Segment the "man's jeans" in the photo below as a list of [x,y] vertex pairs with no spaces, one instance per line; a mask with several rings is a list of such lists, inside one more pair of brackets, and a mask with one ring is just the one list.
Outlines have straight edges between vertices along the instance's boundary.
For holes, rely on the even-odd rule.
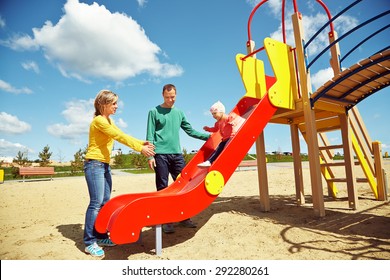
[[94,226],[98,213],[101,208],[110,198],[112,187],[112,183],[111,170],[109,164],[105,163],[95,160],[88,160],[84,162],[84,167],[85,177],[87,182],[90,200],[86,213],[85,221],[84,236],[84,242],[86,246],[93,244],[98,239],[103,239],[108,237],[107,234],[100,234],[96,231]]
[[175,181],[177,177],[181,172],[185,165],[184,158],[182,154],[157,154],[154,156],[156,164],[155,170],[156,180],[156,184],[157,192],[167,187],[168,185],[169,173]]

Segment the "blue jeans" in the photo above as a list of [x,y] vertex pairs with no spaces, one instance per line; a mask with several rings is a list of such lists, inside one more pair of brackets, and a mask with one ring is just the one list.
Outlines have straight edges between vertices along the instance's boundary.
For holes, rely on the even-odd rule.
[[156,164],[155,171],[156,178],[155,176],[157,192],[167,187],[168,185],[169,173],[175,181],[177,177],[181,172],[185,165],[185,161],[182,154],[157,154],[154,156]]
[[111,170],[109,164],[105,163],[95,160],[89,160],[84,162],[84,169],[86,181],[87,182],[90,200],[86,213],[85,222],[84,235],[83,239],[86,246],[90,245],[97,241],[97,239],[103,239],[108,237],[107,234],[101,234],[96,231],[94,226],[98,213],[103,205],[107,202],[110,198],[112,187],[112,183]]

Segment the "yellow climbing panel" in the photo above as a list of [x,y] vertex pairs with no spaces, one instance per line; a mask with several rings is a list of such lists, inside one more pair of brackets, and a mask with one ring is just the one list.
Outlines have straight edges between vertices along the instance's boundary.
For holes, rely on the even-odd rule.
[[276,80],[275,84],[271,86],[268,93],[271,103],[275,106],[280,108],[291,109],[295,109],[295,103],[294,96],[298,96],[297,83],[295,73],[295,67],[293,55],[291,49],[291,47],[283,43],[270,38],[264,38],[264,45],[270,62],[275,75]]
[[248,57],[244,60],[242,59],[246,56],[242,54],[236,54],[236,61],[246,92],[245,96],[250,97],[257,98],[261,99],[266,93],[266,83],[265,76],[264,65],[263,61],[256,59],[252,57]]

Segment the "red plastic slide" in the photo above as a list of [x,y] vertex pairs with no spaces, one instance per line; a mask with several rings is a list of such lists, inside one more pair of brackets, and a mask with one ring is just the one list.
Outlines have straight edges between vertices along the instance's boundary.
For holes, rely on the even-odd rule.
[[95,224],[96,230],[102,233],[109,232],[113,243],[122,244],[136,242],[143,227],[181,221],[196,215],[208,207],[216,198],[219,194],[212,194],[206,187],[207,182],[206,175],[216,173],[222,176],[225,185],[237,167],[263,130],[277,109],[271,104],[267,95],[260,99],[249,97],[243,97],[232,111],[245,119],[235,136],[229,142],[210,168],[200,168],[196,165],[203,162],[213,151],[221,140],[219,133],[214,133],[205,143],[199,151],[185,167],[178,179],[162,191],[120,195],[109,200],[100,211]]

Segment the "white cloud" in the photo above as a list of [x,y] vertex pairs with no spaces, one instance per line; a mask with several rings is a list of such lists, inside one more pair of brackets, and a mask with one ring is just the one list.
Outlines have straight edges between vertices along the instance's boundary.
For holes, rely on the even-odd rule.
[[[160,62],[159,55],[163,56],[161,49],[149,39],[144,30],[135,20],[123,13],[112,13],[103,6],[96,3],[90,5],[74,0],[68,0],[64,7],[64,16],[55,24],[48,21],[40,28],[33,28],[33,38],[27,35],[12,38],[6,45],[14,49],[21,49],[32,50],[38,45],[44,53],[45,57],[57,67],[64,76],[75,77],[80,80],[88,81],[88,77],[104,78],[115,81],[121,81],[145,73],[158,77],[172,77],[181,75],[183,71],[181,66]],[[139,1],[140,6],[146,1]]]
[[119,118],[115,123],[118,127],[123,128],[127,128],[128,126],[128,124],[121,118]]
[[350,16],[342,15],[334,21],[334,25],[336,30],[342,34],[349,31],[358,25],[359,23],[358,19]]
[[334,77],[334,74],[332,68],[328,67],[330,68],[323,69],[317,72],[318,73],[311,74],[311,80],[313,88],[313,92],[332,78]]
[[[86,100],[73,100],[66,103],[65,106],[66,107],[61,113],[65,120],[65,122],[52,124],[47,127],[47,132],[55,137],[62,139],[70,140],[70,143],[80,145],[82,139],[86,137],[89,131],[89,127],[94,115],[94,99],[90,98],[92,99]],[[125,128],[129,126],[122,118],[116,119],[112,116],[111,116],[114,120],[116,125],[121,128]],[[118,108],[123,107],[123,102],[119,99]]]
[[147,1],[148,0],[137,0],[139,6],[142,7],[146,5]]
[[47,127],[47,131],[52,135],[63,139],[76,139],[80,137],[80,135],[82,135],[88,132],[88,127],[85,126],[81,123],[68,123],[70,124],[56,123],[58,124],[54,124]]
[[0,90],[1,90],[12,93],[17,94],[31,94],[33,91],[30,89],[26,87],[20,88],[16,88],[14,87],[10,84],[2,80],[0,80]]
[[26,70],[31,70],[38,74],[40,71],[39,67],[36,62],[31,61],[27,61],[29,62],[24,62],[22,63],[22,67]]
[[47,131],[52,135],[64,139],[71,139],[73,140],[78,139],[82,136],[88,134],[89,129],[89,125],[93,117],[94,109],[93,102],[94,102],[93,98],[88,100],[74,100],[66,103],[66,109],[61,113],[65,119],[67,123],[58,123],[47,126]]
[[[328,17],[324,13],[319,13],[313,16],[304,16],[303,26],[306,34],[306,38],[310,38],[328,21]],[[331,30],[327,26],[312,42],[308,48],[308,55],[314,55],[318,53],[330,44],[329,43],[328,32]],[[339,37],[347,31],[353,29],[358,23],[358,19],[348,16],[340,16],[334,23],[334,27]]]
[[0,28],[4,28],[6,25],[5,21],[0,14]]
[[[304,35],[306,42],[329,20],[325,12],[314,14],[302,14],[303,18],[302,22]],[[328,33],[330,30],[328,26],[311,42],[307,49],[308,56],[314,56],[317,54],[329,45]],[[339,37],[347,31],[350,30],[358,24],[358,20],[353,17],[342,15],[333,22],[335,30],[338,32]],[[292,6],[286,6],[285,25],[286,39],[287,45],[295,46],[294,32],[291,19],[291,15],[294,13]],[[270,0],[269,2],[272,13],[277,19],[281,19],[281,0]],[[280,24],[277,30],[269,35],[270,37],[283,42],[282,31],[282,25]],[[309,7],[309,11],[314,8]]]
[[280,17],[282,8],[282,1],[280,0],[270,0],[266,3],[268,3],[268,6],[271,10],[273,15]]
[[[302,23],[304,31],[305,38],[311,38],[323,25],[327,20],[327,15],[319,13],[313,16],[309,15],[303,15],[303,19]],[[317,53],[329,44],[328,39],[327,32],[325,31],[318,35],[316,39],[310,44],[308,51],[311,55]],[[295,46],[294,32],[293,27],[291,21],[291,17],[289,14],[286,18],[285,29],[286,37],[286,41],[288,45]],[[275,32],[271,33],[270,37],[283,42],[282,32],[282,28],[281,24]],[[291,11],[288,12],[291,14]]]
[[15,158],[19,151],[27,154],[26,155],[28,158],[28,153],[34,153],[34,150],[31,149],[19,143],[14,143],[7,141],[4,139],[0,139],[0,156],[8,157],[12,157]]
[[[246,1],[250,6],[254,7],[262,0],[246,0]],[[275,1],[275,0],[271,0],[271,1]],[[276,1],[280,1],[278,0],[276,0]]]
[[13,35],[10,39],[6,40],[0,40],[0,44],[10,48],[14,50],[19,51],[27,50],[34,51],[39,49],[39,47],[32,37],[31,36],[23,34],[15,34],[17,35]]
[[67,73],[67,70],[62,67],[62,65],[57,64],[57,67],[60,72],[64,77],[69,78],[74,78],[80,81],[85,83],[89,84],[93,83],[88,79],[86,79],[79,74],[75,73]]
[[[82,137],[88,134],[90,122],[91,122],[94,114],[94,99],[87,100],[73,100],[65,104],[65,109],[60,113],[64,118],[66,122],[64,123],[56,123],[48,126],[47,131],[52,135],[59,138],[71,140],[71,141],[76,143]],[[125,128],[129,125],[121,118],[117,119],[119,120],[114,120],[116,125],[121,128]],[[120,100],[118,104],[118,108],[122,108],[124,103]]]
[[0,132],[10,134],[21,134],[27,132],[31,130],[31,125],[25,122],[18,119],[18,117],[12,115],[5,112],[0,112]]
[[[273,16],[277,17],[279,19],[281,14],[282,4],[282,0],[270,0],[265,3],[263,3],[261,7],[270,9],[271,12]],[[259,4],[262,0],[246,0],[247,4],[254,8],[255,6]]]

